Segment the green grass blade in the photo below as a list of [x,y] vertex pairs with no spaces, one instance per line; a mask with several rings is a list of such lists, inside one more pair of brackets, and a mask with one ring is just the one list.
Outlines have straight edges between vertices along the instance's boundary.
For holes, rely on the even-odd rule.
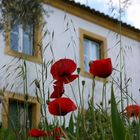
[[112,129],[114,140],[126,140],[126,133],[127,135],[126,130],[124,126],[123,122],[117,109],[117,107],[114,95],[113,85],[112,83],[111,92],[111,115],[112,125]]

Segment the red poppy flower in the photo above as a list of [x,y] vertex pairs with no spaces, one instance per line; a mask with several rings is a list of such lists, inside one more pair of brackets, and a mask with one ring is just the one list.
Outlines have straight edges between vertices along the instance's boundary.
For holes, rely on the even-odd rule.
[[74,105],[73,101],[68,98],[64,97],[62,98],[58,98],[50,102],[49,102],[48,106],[49,112],[53,115],[59,116],[63,116],[72,111],[76,110],[77,108],[75,104]]
[[36,137],[34,138],[38,137],[42,137],[45,136],[45,132],[42,130],[35,129],[31,129],[28,133],[28,136],[31,137]]
[[140,113],[140,106],[136,105],[128,105],[125,109],[124,111],[126,111],[123,113],[129,117],[135,117],[133,116],[138,117]]
[[94,75],[95,76],[102,78],[106,78],[111,75],[112,71],[112,63],[110,58],[106,58],[108,59],[96,60],[91,62],[90,65],[90,73]]
[[76,64],[73,60],[69,59],[61,59],[59,60],[52,65],[51,69],[51,73],[54,79],[58,81],[59,80],[65,83],[66,84],[71,82],[77,78],[79,76],[75,74],[71,74],[76,70]]
[[56,81],[58,82],[55,82],[54,86],[53,84],[54,90],[52,94],[51,94],[50,98],[60,98],[63,94],[64,93],[64,89],[63,85],[65,85],[60,81]]

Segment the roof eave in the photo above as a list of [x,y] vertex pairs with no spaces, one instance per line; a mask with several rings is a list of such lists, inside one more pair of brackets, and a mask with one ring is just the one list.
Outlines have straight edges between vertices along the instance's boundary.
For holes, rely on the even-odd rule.
[[43,2],[57,8],[62,10],[71,14],[79,17],[93,23],[97,24],[110,30],[123,35],[130,38],[135,40],[140,41],[140,30],[133,27],[124,23],[120,22],[116,19],[114,19],[104,14],[94,10],[95,9],[91,9],[88,7],[86,7],[83,5],[78,4],[72,1],[66,0],[43,0]]

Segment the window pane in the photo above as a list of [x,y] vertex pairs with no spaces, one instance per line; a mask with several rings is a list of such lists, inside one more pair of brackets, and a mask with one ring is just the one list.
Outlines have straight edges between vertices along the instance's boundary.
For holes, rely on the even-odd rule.
[[18,22],[14,23],[13,24],[11,19],[11,46],[12,50],[22,53],[23,53],[27,55],[33,55],[33,27],[32,25],[28,25],[24,26],[20,24],[20,26]]
[[100,58],[100,44],[96,42],[92,41],[89,42],[91,43],[89,47],[90,48],[90,52],[89,57],[90,57],[90,61],[93,60],[101,59]]
[[19,27],[17,23],[12,24],[11,22],[11,49],[15,51],[18,51],[18,47],[19,43],[18,44],[19,40]]
[[84,39],[84,69],[85,71],[89,71],[89,63],[88,63],[90,60],[89,54],[90,50],[89,46],[88,48],[90,42],[88,41],[90,40]]
[[92,60],[100,59],[100,44],[97,42],[84,38],[84,70],[87,72],[89,72],[89,62]]
[[23,53],[27,54],[28,55],[33,55],[33,27],[28,25],[29,26],[24,26],[23,31]]
[[26,124],[25,119],[25,115],[27,116],[27,120],[29,120],[29,126],[31,129],[31,122],[32,110],[32,106],[30,105],[28,105],[28,112],[29,113],[25,114],[25,110],[24,103],[23,103],[16,101],[10,100],[9,105],[9,117],[8,124],[8,128],[12,128],[13,125],[16,129],[20,129],[24,127],[25,127]]
[[11,33],[11,46],[12,50],[17,51],[18,51],[18,42],[19,38],[18,40],[18,34]]
[[19,30],[18,26],[18,22],[12,23],[11,21],[11,31],[15,33],[17,33]]

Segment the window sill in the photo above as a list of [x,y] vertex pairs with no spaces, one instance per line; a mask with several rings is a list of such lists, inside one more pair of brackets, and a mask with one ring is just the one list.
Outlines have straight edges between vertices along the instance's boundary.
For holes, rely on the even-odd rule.
[[6,48],[5,46],[5,51],[4,49],[5,54],[15,57],[27,60],[28,61],[34,62],[37,63],[41,63],[41,55],[39,51],[38,54],[34,56],[32,56],[21,53],[11,50],[11,48],[7,46]]
[[[84,71],[82,71],[81,70],[80,75],[86,78],[93,79],[93,75],[88,72]],[[95,77],[95,80],[101,82],[107,82],[108,80],[108,78],[103,78]]]

